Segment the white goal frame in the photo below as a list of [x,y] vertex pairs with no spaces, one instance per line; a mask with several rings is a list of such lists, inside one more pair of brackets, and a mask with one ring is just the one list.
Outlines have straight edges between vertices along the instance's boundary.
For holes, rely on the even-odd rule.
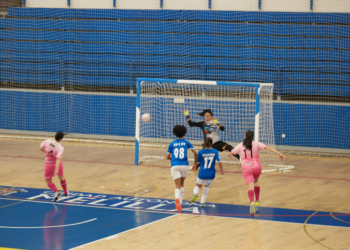
[[[255,87],[255,96],[256,100],[255,109],[255,114],[254,137],[254,141],[259,141],[259,125],[260,115],[259,117],[260,111],[260,89],[264,86],[268,86],[273,87],[273,83],[253,83],[235,82],[213,81],[193,80],[171,79],[144,78],[137,78],[137,86],[136,109],[136,118],[135,141],[135,165],[139,165],[140,136],[140,129],[141,109],[140,104],[141,106],[141,87],[143,82],[174,83],[189,84],[212,85],[227,85],[244,86]],[[273,171],[284,171],[294,169],[294,166],[285,166],[281,165],[282,169],[272,170]],[[165,151],[164,155],[167,153]]]

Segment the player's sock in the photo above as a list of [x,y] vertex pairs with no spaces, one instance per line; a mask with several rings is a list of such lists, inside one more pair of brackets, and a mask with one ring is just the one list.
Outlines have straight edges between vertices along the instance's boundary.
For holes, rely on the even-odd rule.
[[[233,148],[231,145],[226,145],[225,150],[226,150],[230,152],[234,149]],[[235,156],[239,161],[240,157],[239,154],[235,154],[237,155],[232,155]]]
[[50,182],[46,184],[48,185],[47,186],[54,192],[57,193],[58,191],[58,190],[55,185],[54,183]]
[[252,190],[248,190],[248,194],[250,201],[250,202],[254,202],[254,191]]
[[255,197],[256,201],[259,201],[260,190],[260,186],[255,186],[254,189]]
[[185,190],[184,187],[181,187],[180,190],[180,204],[182,204],[184,193]]
[[180,199],[180,189],[176,188],[175,191],[175,200],[178,199]]
[[209,187],[205,186],[204,187],[202,194],[201,201],[200,203],[205,203],[207,196],[209,192]]
[[193,194],[198,194],[200,189],[198,186],[195,186],[193,190]]
[[194,203],[198,196],[198,195],[200,188],[197,186],[195,186],[193,190],[193,195],[190,201],[192,203]]
[[181,210],[180,199],[180,189],[176,188],[175,191],[175,197],[176,209],[179,211],[177,212],[181,212],[182,208]]
[[60,181],[60,182],[65,195],[68,193],[67,190],[67,184],[65,179],[63,180]]

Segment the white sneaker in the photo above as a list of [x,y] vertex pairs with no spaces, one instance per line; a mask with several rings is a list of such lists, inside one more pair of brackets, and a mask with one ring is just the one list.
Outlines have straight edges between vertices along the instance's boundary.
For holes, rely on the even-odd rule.
[[57,192],[56,192],[54,197],[53,200],[53,201],[57,201],[60,196],[61,196],[61,192],[59,191]]

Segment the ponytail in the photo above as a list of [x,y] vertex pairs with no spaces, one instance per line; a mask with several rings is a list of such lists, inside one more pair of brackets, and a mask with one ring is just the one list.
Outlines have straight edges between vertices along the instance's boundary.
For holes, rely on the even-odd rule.
[[243,141],[243,144],[246,149],[252,150],[252,143],[254,135],[254,132],[250,130],[246,131],[246,135],[245,133],[246,136]]
[[212,138],[208,137],[207,137],[202,145],[203,148],[211,148],[211,147],[213,143],[213,142]]
[[68,135],[66,134],[61,131],[60,131],[56,133],[55,135],[55,139],[58,143],[61,139],[63,139],[65,135]]

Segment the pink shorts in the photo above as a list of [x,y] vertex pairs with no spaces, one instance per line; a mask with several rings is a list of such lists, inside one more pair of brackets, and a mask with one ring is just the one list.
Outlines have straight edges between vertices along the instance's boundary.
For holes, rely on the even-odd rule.
[[254,181],[255,180],[257,180],[260,176],[262,169],[260,162],[256,161],[244,161],[242,164],[242,170],[243,176],[247,184]]
[[[51,179],[55,174],[55,164],[49,163],[45,163],[45,168],[44,175],[45,179]],[[58,176],[63,176],[63,164],[62,161],[59,167],[58,174]]]

